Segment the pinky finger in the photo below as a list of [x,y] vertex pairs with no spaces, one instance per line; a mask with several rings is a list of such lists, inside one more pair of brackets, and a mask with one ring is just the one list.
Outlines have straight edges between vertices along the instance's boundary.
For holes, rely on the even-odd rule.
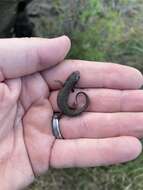
[[141,153],[142,147],[141,143],[140,142],[137,138],[133,137],[113,137],[115,138],[101,139],[87,139],[65,140],[56,140],[52,150],[50,163],[51,167],[58,168],[79,167],[90,167],[115,164],[126,162],[134,159]]

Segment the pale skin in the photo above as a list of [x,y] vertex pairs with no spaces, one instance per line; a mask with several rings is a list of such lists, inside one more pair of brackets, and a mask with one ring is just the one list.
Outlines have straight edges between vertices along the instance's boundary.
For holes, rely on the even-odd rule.
[[[140,72],[134,68],[110,63],[101,63],[77,60],[64,60],[70,48],[70,40],[64,36],[63,37],[52,39],[42,39],[38,38],[28,39],[4,39],[0,40],[0,127],[0,179],[1,189],[6,190],[15,190],[23,188],[33,182],[35,176],[43,173],[47,171],[49,167],[57,168],[74,167],[94,167],[104,165],[108,165],[126,162],[135,159],[142,152],[142,147],[139,138],[143,138],[143,91],[138,89],[143,85],[143,78]],[[58,111],[57,102],[56,100],[58,91],[61,87],[59,83],[55,82],[57,80],[64,82],[68,75],[75,70],[80,70],[81,76],[77,89],[70,97],[69,104],[73,104],[76,92],[80,88],[87,93],[90,99],[90,104],[88,110],[78,117],[70,118],[63,116],[60,121],[61,131],[65,139],[61,140],[56,140],[52,133],[51,126],[51,121],[53,112]]]

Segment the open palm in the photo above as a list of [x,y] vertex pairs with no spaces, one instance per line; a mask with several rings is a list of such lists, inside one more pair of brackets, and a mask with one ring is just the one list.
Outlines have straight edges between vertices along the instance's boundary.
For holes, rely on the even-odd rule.
[[[95,63],[75,60],[62,61],[66,55],[70,47],[70,43],[66,36],[52,40],[40,39],[23,39],[1,40],[0,51],[0,82],[0,115],[0,183],[3,190],[14,190],[23,188],[32,182],[35,176],[44,172],[50,167],[68,167],[79,166],[77,167],[111,164],[123,162],[136,158],[141,150],[141,145],[136,137],[143,137],[143,127],[130,127],[132,123],[143,123],[143,120],[140,113],[143,109],[143,105],[138,107],[139,103],[132,101],[128,103],[128,98],[134,100],[140,96],[139,102],[143,98],[143,94],[138,89],[142,84],[142,75],[135,69],[118,65],[102,63],[100,65]],[[64,81],[71,72],[79,69],[81,73],[81,79],[78,85],[87,93],[91,101],[91,103],[86,113],[79,117],[72,118],[64,117],[60,121],[62,133],[66,140],[55,140],[51,128],[51,121],[54,111],[58,110],[56,101],[59,85],[55,80],[59,80]],[[75,95],[74,92],[70,98],[69,103],[73,104]],[[121,101],[121,88],[124,93],[124,105]],[[121,126],[126,124],[126,128],[122,128]],[[96,90],[96,87],[103,89]],[[135,117],[133,112],[137,112]],[[133,119],[129,121],[131,115]],[[120,129],[118,127],[120,119]],[[122,75],[122,80],[119,76]],[[116,146],[116,149],[112,148]]]

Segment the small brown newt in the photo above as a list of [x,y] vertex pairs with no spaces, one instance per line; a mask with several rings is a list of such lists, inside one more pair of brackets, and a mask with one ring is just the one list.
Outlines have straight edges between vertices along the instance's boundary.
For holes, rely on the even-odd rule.
[[69,94],[74,90],[75,86],[79,80],[80,78],[80,72],[78,71],[74,71],[76,72],[71,73],[65,82],[62,89],[59,91],[57,99],[57,103],[59,108],[61,112],[61,114],[62,114],[72,117],[79,115],[86,110],[89,104],[89,98],[86,93],[82,92],[78,92],[76,95],[76,100],[77,102],[77,97],[81,94],[83,94],[85,97],[86,102],[85,103],[81,108],[73,108],[68,105],[68,102]]

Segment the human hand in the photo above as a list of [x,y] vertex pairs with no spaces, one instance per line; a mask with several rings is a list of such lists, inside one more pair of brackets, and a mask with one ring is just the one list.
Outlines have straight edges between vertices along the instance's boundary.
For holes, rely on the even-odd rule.
[[[26,38],[20,39],[1,39],[0,42],[0,108],[1,111],[0,116],[0,169],[0,189],[5,190],[14,190],[23,188],[32,182],[34,178],[34,172],[37,174],[46,170],[49,164],[49,158],[50,148],[54,141],[54,138],[51,134],[50,121],[53,113],[51,105],[48,100],[49,92],[48,85],[40,73],[41,70],[48,69],[64,59],[70,47],[70,42],[67,36],[55,39],[48,40],[46,39],[34,38],[30,39]],[[38,155],[34,155],[37,151]]]
[[[142,102],[143,94],[141,90],[136,90],[143,84],[143,78],[139,71],[132,68],[114,64],[88,62],[77,60],[67,60],[62,62],[70,47],[70,42],[66,37],[55,40],[29,39],[24,39],[18,40],[14,39],[1,41],[0,46],[1,51],[0,56],[0,66],[1,70],[0,81],[5,81],[0,83],[0,98],[1,114],[0,119],[1,123],[0,140],[0,161],[0,183],[3,190],[8,189],[19,189],[25,187],[33,181],[34,175],[38,175],[44,172],[50,167],[54,167],[58,168],[65,167],[86,167],[119,163],[134,159],[141,153],[141,145],[139,141],[136,137],[143,137],[143,119],[142,114],[143,106]],[[87,111],[80,116],[72,118],[62,117],[60,121],[61,132],[65,139],[61,140],[55,139],[52,133],[51,126],[51,121],[54,111],[58,110],[56,98],[60,87],[54,80],[64,81],[71,72],[79,69],[81,74],[81,78],[78,84],[88,95],[90,99],[90,105]],[[73,104],[76,92],[71,94],[69,103]],[[51,67],[57,63],[60,63],[53,67]]]

